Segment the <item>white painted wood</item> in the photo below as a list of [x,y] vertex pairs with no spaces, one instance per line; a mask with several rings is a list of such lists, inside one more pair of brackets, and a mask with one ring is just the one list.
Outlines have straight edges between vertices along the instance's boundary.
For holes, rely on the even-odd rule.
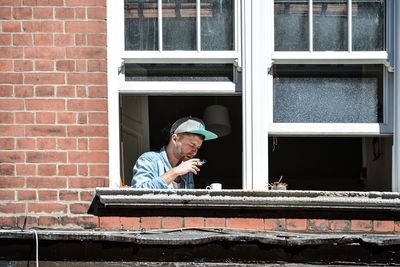
[[395,192],[400,192],[400,1],[394,1],[394,9],[395,13],[394,20],[394,33],[395,47],[394,51],[395,59],[394,84],[394,123],[393,144],[393,148],[392,171],[393,175],[392,184],[392,190]]
[[173,63],[177,64],[182,63],[229,63],[233,64],[240,55],[234,51],[204,51],[200,52],[194,51],[164,51],[161,53],[157,51],[124,51],[122,55],[122,59],[124,59],[126,63]]

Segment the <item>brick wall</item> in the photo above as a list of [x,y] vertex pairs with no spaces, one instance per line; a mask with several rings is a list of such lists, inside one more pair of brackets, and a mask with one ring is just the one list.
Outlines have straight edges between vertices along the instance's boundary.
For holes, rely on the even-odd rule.
[[0,0],[0,175],[0,225],[13,227],[22,225],[41,226],[83,227],[98,224],[98,219],[89,215],[85,215],[93,197],[93,189],[97,186],[108,186],[108,169],[106,51],[106,0]]

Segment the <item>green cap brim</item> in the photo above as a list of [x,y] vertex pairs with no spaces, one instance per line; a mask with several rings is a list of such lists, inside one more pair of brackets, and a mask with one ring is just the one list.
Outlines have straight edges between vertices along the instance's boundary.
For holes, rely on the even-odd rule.
[[191,130],[193,131],[188,131],[189,133],[198,134],[204,136],[204,141],[211,140],[218,138],[218,136],[216,134],[206,130]]

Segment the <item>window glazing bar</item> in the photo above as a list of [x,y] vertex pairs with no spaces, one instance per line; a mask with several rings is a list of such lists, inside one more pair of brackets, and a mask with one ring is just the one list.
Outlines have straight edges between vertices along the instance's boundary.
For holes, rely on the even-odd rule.
[[163,40],[162,35],[163,37],[162,25],[163,27],[162,18],[162,0],[158,0],[158,36],[159,52],[162,52],[163,50]]
[[196,0],[196,33],[197,47],[197,51],[200,52],[201,50],[201,17],[200,8],[201,8],[200,4],[200,0]]
[[348,6],[347,4],[348,11],[347,13],[348,19],[348,51],[351,52],[352,50],[352,0],[348,0],[347,2]]
[[308,10],[309,18],[309,51],[312,52],[313,52],[313,0],[308,0],[308,4],[309,8]]

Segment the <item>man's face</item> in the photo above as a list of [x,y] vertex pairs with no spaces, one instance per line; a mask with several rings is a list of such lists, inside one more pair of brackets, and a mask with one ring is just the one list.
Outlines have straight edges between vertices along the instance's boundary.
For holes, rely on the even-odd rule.
[[202,138],[198,135],[192,134],[178,134],[174,140],[175,142],[175,156],[181,161],[185,161],[190,159],[194,157],[197,153],[201,146],[203,142]]

